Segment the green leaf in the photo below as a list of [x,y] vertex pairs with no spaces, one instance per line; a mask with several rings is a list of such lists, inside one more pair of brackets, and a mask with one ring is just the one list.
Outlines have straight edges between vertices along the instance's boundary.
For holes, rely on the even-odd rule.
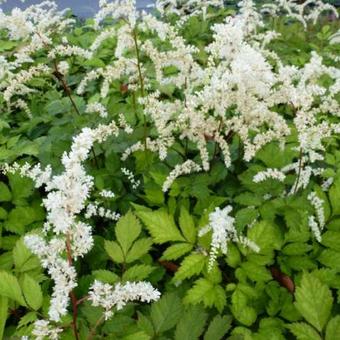
[[95,270],[97,271],[93,271],[92,273],[97,280],[107,283],[112,284],[116,283],[120,279],[118,275],[108,270]]
[[241,266],[246,272],[247,276],[252,280],[257,282],[258,281],[262,281],[264,282],[272,280],[272,276],[267,268],[248,261],[249,262],[243,262]]
[[12,253],[13,253],[13,258],[15,266],[17,271],[22,272],[28,271],[40,267],[40,263],[38,258],[31,253],[29,249],[25,246],[23,239],[21,237],[16,243]]
[[13,275],[5,271],[0,271],[0,295],[8,298],[14,300],[23,306],[26,306],[19,283],[16,277]]
[[109,241],[105,240],[104,245],[105,250],[110,257],[114,262],[120,263],[124,263],[124,255],[122,250],[118,243],[114,241]]
[[8,314],[8,298],[3,296],[0,296],[0,339],[4,339],[3,335],[4,333],[6,322]]
[[32,277],[27,274],[24,274],[24,277],[22,283],[22,289],[25,300],[30,307],[35,310],[38,310],[42,305],[43,299],[43,295],[40,286]]
[[189,278],[200,273],[203,269],[206,262],[207,257],[202,254],[197,253],[193,253],[188,256],[183,260],[179,269],[176,273],[174,277],[175,282],[176,281],[181,281],[185,279]]
[[5,183],[1,182],[0,183],[0,202],[6,202],[11,201],[12,197],[12,195],[9,189]]
[[340,271],[340,252],[330,249],[324,249],[318,258],[318,261],[324,265],[329,267],[338,271]]
[[204,336],[204,340],[219,340],[223,338],[226,333],[227,333],[231,326],[232,319],[231,316],[227,316],[216,315],[210,324],[207,331]]
[[18,327],[19,328],[23,327],[31,323],[32,323],[37,320],[37,313],[32,311],[27,313],[22,317],[21,318],[19,322]]
[[138,237],[141,231],[141,226],[139,221],[132,212],[128,212],[126,215],[120,218],[115,228],[115,232],[117,240],[121,247],[125,256],[133,243]]
[[138,317],[138,322],[137,320],[138,328],[139,328],[152,337],[154,336],[154,328],[152,323],[149,319],[149,318],[142,314],[141,312],[137,311]]
[[[287,325],[287,328],[296,336],[297,340],[320,340],[322,339],[313,327],[305,323],[292,323],[294,324]],[[331,339],[334,340],[335,338]]]
[[329,197],[332,208],[332,211],[333,215],[339,215],[340,213],[340,207],[339,203],[340,199],[340,177],[338,176],[334,182],[329,190]]
[[198,304],[203,302],[206,307],[210,307],[215,306],[221,313],[226,303],[226,298],[225,293],[222,287],[204,278],[196,280],[192,288],[188,290],[187,294],[184,299],[184,303],[194,304]]
[[256,320],[257,316],[256,310],[248,305],[248,298],[246,294],[240,289],[236,289],[232,296],[232,305],[231,310],[234,316],[238,321],[247,326],[251,326]]
[[294,303],[297,309],[302,315],[306,321],[307,321],[312,325],[319,331],[321,332],[328,320],[331,312],[333,300],[331,292],[327,285],[321,283],[321,282],[315,275],[311,274],[304,273],[302,277],[301,284],[297,288],[295,294],[296,302]]
[[27,206],[18,206],[11,210],[5,223],[5,228],[10,231],[14,233],[16,233],[20,235],[24,233],[25,229],[25,226],[27,226],[32,223],[36,220],[36,216],[34,208]]
[[322,234],[322,239],[321,243],[325,246],[340,252],[340,232],[338,232],[329,230]]
[[12,193],[12,200],[15,202],[21,199],[26,198],[32,195],[34,188],[32,180],[28,178],[19,176],[19,175],[15,173],[16,174],[8,174],[9,182]]
[[265,220],[256,223],[252,228],[248,230],[248,238],[254,242],[258,245],[260,249],[260,253],[265,253],[274,249],[279,250],[281,248],[283,241],[282,233],[279,227],[275,224]]
[[183,206],[182,205],[179,220],[179,225],[182,232],[184,236],[188,242],[194,244],[196,240],[196,230],[194,221],[193,217],[189,214],[188,210]]
[[149,265],[142,264],[140,265],[136,265],[131,267],[123,273],[123,280],[126,281],[138,281],[146,279],[155,268]]
[[153,243],[151,238],[141,238],[134,242],[132,246],[128,252],[126,256],[126,261],[127,263],[131,263],[137,260],[143,256],[148,253],[149,249],[150,250]]
[[177,295],[173,293],[169,293],[162,296],[160,300],[155,303],[151,307],[151,314],[150,314],[154,327],[156,334],[159,334],[168,330],[175,326],[178,322],[182,316],[183,308],[181,301]]
[[173,217],[163,210],[158,210],[150,212],[144,211],[138,211],[137,214],[138,216],[143,222],[153,238],[155,243],[159,243],[160,244],[165,243],[171,241],[185,241],[185,240],[178,229],[174,221]]
[[123,337],[122,340],[150,340],[150,336],[148,335],[142,331],[136,333],[134,333]]
[[188,243],[179,243],[175,244],[166,249],[161,258],[163,260],[175,260],[179,258],[185,254],[191,251],[193,247],[193,245]]
[[176,327],[174,340],[198,340],[200,336],[203,332],[208,315],[204,311],[202,307],[198,306],[194,306],[185,312],[183,316],[180,320]]
[[332,340],[337,339],[338,336],[339,338],[340,332],[340,315],[337,315],[328,322],[326,329],[326,333],[325,340]]

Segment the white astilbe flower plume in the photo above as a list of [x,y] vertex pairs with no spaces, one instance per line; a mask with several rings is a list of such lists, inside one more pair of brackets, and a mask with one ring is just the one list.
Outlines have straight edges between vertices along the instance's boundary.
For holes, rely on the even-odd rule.
[[228,246],[228,242],[234,242],[242,244],[257,252],[259,251],[259,247],[253,242],[247,238],[243,236],[239,236],[234,226],[235,218],[229,215],[232,210],[232,206],[226,206],[224,209],[216,208],[215,211],[209,214],[209,224],[200,230],[199,235],[200,237],[204,235],[210,231],[212,231],[212,237],[210,254],[209,265],[210,270],[216,260],[219,249],[223,254],[227,254]]
[[93,306],[102,306],[105,310],[104,314],[105,316],[105,320],[109,319],[113,314],[113,309],[119,310],[123,308],[128,302],[133,301],[138,301],[150,303],[150,302],[158,300],[160,296],[160,292],[152,287],[152,285],[148,282],[126,282],[125,284],[117,283],[114,287],[109,284],[103,283],[96,280],[93,284],[90,289],[89,296],[89,300],[92,302]]

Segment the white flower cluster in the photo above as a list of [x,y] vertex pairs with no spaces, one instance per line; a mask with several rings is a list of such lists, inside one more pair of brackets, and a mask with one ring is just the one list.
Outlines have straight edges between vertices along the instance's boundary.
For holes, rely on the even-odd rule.
[[212,231],[212,237],[210,254],[209,263],[210,270],[216,260],[219,250],[224,254],[227,254],[228,246],[228,242],[236,242],[248,247],[257,253],[259,251],[259,247],[253,242],[244,236],[239,236],[234,226],[235,218],[229,215],[232,210],[232,206],[226,206],[224,209],[216,208],[215,211],[209,214],[209,224],[200,230],[199,235],[200,237],[204,235],[210,231]]
[[46,338],[52,340],[57,340],[59,339],[59,335],[63,330],[52,325],[47,321],[45,320],[39,320],[35,322],[33,332],[32,330],[32,335],[34,336],[36,340],[45,340]]
[[175,180],[180,176],[185,174],[189,174],[194,172],[198,172],[202,170],[202,169],[198,164],[191,160],[186,160],[183,164],[177,165],[175,167],[170,173],[167,178],[163,184],[162,188],[163,192],[167,192]]
[[259,172],[253,177],[253,181],[256,183],[259,183],[264,181],[268,179],[273,179],[277,180],[281,182],[284,182],[286,175],[281,171],[277,169],[273,169],[269,168],[267,169]]
[[133,190],[136,190],[140,185],[140,180],[136,180],[134,175],[132,171],[126,168],[121,168],[122,173],[127,177],[131,185]]
[[106,118],[108,115],[106,108],[102,104],[98,102],[94,102],[87,105],[85,112],[89,113],[96,112],[94,113],[99,113],[99,116],[103,118]]
[[99,216],[99,217],[107,219],[116,221],[120,218],[120,214],[116,212],[112,211],[101,206],[99,202],[95,202],[93,203],[89,203],[86,208],[86,210],[84,216],[87,220],[94,216]]
[[89,300],[92,302],[93,306],[102,306],[105,310],[104,314],[106,320],[112,317],[113,313],[113,309],[119,310],[123,308],[128,302],[133,301],[138,301],[150,303],[150,302],[158,300],[160,296],[160,292],[152,287],[152,285],[148,282],[126,282],[125,284],[117,283],[114,287],[109,284],[103,283],[96,280],[90,289],[89,296]]
[[104,198],[114,198],[115,196],[114,192],[110,191],[111,190],[103,189],[105,190],[101,190],[99,193],[100,196]]
[[321,233],[325,225],[325,221],[324,206],[323,208],[324,201],[317,196],[316,192],[311,192],[308,196],[308,200],[309,200],[314,209],[316,214],[316,219],[315,216],[309,216],[309,225],[316,239],[320,242],[321,242]]

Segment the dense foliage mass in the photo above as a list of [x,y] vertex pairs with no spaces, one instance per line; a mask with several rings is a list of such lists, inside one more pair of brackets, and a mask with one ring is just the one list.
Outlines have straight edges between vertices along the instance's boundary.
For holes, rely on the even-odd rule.
[[224,6],[220,0],[158,1],[153,14],[136,12],[134,0],[101,1],[100,10],[94,18],[81,23],[49,1],[7,14],[0,11],[0,157],[1,165],[0,205],[0,337],[7,339],[96,339],[154,340],[282,339],[335,340],[340,338],[340,161],[339,141],[340,41],[338,14],[333,7],[320,1],[295,2],[283,0],[268,3],[257,9],[251,0],[242,0],[237,11]]

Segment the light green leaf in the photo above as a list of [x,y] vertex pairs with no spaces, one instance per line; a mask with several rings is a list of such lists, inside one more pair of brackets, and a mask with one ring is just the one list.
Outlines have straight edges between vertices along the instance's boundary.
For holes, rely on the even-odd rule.
[[339,203],[340,199],[340,177],[337,177],[336,179],[329,190],[329,197],[332,208],[332,211],[333,215],[339,215],[340,213],[340,207]]
[[226,296],[224,291],[222,287],[204,278],[200,278],[195,282],[193,287],[188,290],[187,294],[184,299],[184,302],[190,304],[198,304],[203,302],[206,307],[210,307],[215,306],[221,313],[226,303]]
[[338,336],[339,338],[340,332],[340,315],[337,315],[328,322],[326,329],[326,335],[325,340],[332,340],[337,339]]
[[140,265],[136,265],[131,267],[123,273],[123,280],[126,281],[140,281],[146,279],[155,268],[149,265],[142,264]]
[[[287,328],[296,336],[297,340],[321,340],[321,338],[314,328],[309,325],[305,323],[292,323],[294,324],[287,325]],[[331,339],[334,340],[335,338]]]
[[207,318],[207,313],[205,313],[203,308],[199,306],[192,306],[189,310],[185,312],[183,316],[180,320],[176,327],[174,340],[197,340],[203,332]]
[[22,288],[23,294],[27,303],[32,309],[37,310],[42,306],[43,299],[43,295],[40,286],[32,277],[27,274],[24,274],[24,277],[22,283]]
[[18,327],[19,328],[23,327],[37,320],[37,313],[32,311],[27,313],[22,317],[21,318],[19,322]]
[[176,273],[174,277],[175,282],[176,281],[181,281],[185,279],[189,278],[200,273],[203,269],[207,259],[207,257],[202,254],[197,253],[193,253],[188,256],[183,260],[179,269]]
[[24,300],[20,286],[16,277],[13,275],[5,271],[0,271],[0,295],[8,298],[14,300],[23,306],[26,306],[25,300]]
[[181,301],[177,295],[173,293],[169,293],[162,296],[160,300],[155,303],[151,305],[151,317],[154,327],[156,335],[168,330],[175,326],[178,322],[182,316],[183,308]]
[[123,337],[122,340],[148,340],[152,338],[141,330],[140,332],[134,333]]
[[14,248],[13,249],[13,258],[15,266],[17,271],[22,272],[28,271],[36,268],[40,267],[40,263],[38,258],[31,253],[29,249],[25,246],[23,239],[21,237],[16,243]]
[[93,271],[92,273],[97,280],[107,283],[112,284],[116,283],[120,279],[118,275],[108,270],[95,270],[97,271]]
[[143,222],[153,238],[155,243],[159,243],[160,244],[165,243],[171,241],[185,241],[185,240],[178,229],[174,221],[173,217],[163,210],[158,210],[150,212],[144,211],[138,211],[137,214],[138,216]]
[[260,253],[265,253],[272,250],[277,250],[281,249],[283,241],[282,233],[279,227],[275,224],[265,220],[256,223],[252,228],[248,230],[248,238],[254,242],[258,245],[260,249]]
[[219,340],[223,338],[230,328],[232,319],[230,316],[224,316],[216,315],[210,324],[207,331],[204,336],[204,340]]
[[141,226],[139,221],[132,212],[128,212],[126,215],[120,218],[115,228],[115,232],[117,240],[121,247],[125,256],[133,243],[138,237],[141,231]]
[[296,289],[295,296],[296,300],[295,305],[297,309],[302,315],[306,321],[307,321],[312,325],[319,331],[321,332],[328,320],[330,316],[333,300],[331,292],[327,285],[321,283],[321,282],[315,275],[304,273],[302,277],[301,283]]
[[0,202],[6,202],[11,201],[12,197],[12,195],[6,184],[2,182],[0,182]]
[[257,315],[255,309],[249,306],[248,305],[248,298],[246,294],[240,289],[236,289],[232,296],[232,305],[231,310],[235,318],[240,322],[245,325],[249,327],[250,326],[256,321]]
[[118,243],[114,241],[109,241],[105,240],[104,245],[105,250],[114,262],[120,263],[124,263],[124,255],[122,250]]
[[185,254],[191,251],[193,247],[193,245],[188,243],[179,243],[175,244],[166,249],[161,258],[163,260],[175,260],[179,258]]
[[268,269],[264,266],[258,265],[254,263],[247,261],[249,262],[243,262],[241,266],[246,272],[247,276],[252,280],[257,282],[258,281],[262,281],[264,282],[272,280],[272,275],[270,274]]
[[3,335],[5,328],[7,318],[8,314],[8,298],[0,295],[0,339],[3,339]]
[[128,252],[126,257],[126,261],[127,263],[131,263],[137,260],[143,256],[148,253],[148,252],[151,248],[152,244],[152,239],[150,238],[141,238],[134,242],[132,246]]
[[187,241],[193,244],[194,244],[196,240],[196,236],[197,232],[195,226],[194,220],[187,210],[184,206],[182,206],[179,219],[179,225],[182,232]]

